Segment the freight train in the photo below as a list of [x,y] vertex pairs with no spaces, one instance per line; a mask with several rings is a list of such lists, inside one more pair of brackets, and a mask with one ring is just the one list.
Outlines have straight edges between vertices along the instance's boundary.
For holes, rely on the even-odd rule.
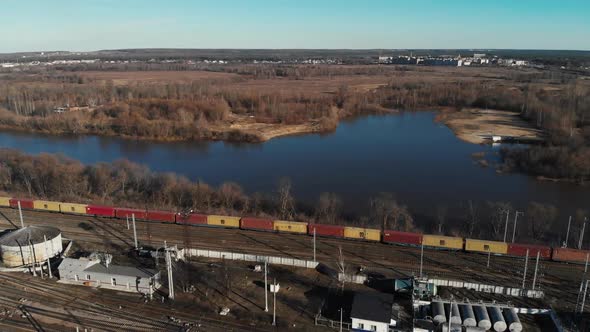
[[170,223],[261,231],[313,235],[324,237],[379,242],[398,245],[419,247],[423,246],[430,249],[448,250],[519,257],[529,256],[534,258],[538,254],[541,259],[561,262],[576,263],[585,263],[590,255],[590,251],[516,243],[509,243],[438,235],[434,235],[388,230],[383,231],[376,229],[322,224],[248,217],[241,217],[192,213],[178,213],[167,211],[125,208],[87,204],[82,204],[6,197],[0,197],[0,207],[18,208],[19,202],[21,209],[46,211],[69,214],[87,215],[101,217],[123,219],[134,217],[139,220],[155,222]]

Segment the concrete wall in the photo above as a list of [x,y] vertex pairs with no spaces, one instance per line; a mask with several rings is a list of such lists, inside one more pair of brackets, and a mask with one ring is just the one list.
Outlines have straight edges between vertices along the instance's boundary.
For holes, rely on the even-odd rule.
[[8,267],[14,267],[31,264],[34,262],[33,257],[37,263],[46,261],[46,259],[59,255],[63,250],[61,233],[55,238],[42,243],[34,244],[32,250],[30,245],[23,243],[23,247],[13,246],[0,246],[0,249],[3,263]]

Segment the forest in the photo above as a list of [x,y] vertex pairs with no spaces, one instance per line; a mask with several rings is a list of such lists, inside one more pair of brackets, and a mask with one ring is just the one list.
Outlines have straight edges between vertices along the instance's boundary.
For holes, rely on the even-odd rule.
[[[243,130],[248,124],[282,126],[314,123],[313,131],[326,132],[336,128],[340,120],[351,116],[403,110],[439,109],[458,110],[468,107],[518,112],[522,117],[547,133],[547,143],[527,149],[510,149],[503,152],[504,170],[516,170],[547,178],[584,182],[590,179],[590,83],[574,75],[553,70],[486,68],[434,68],[397,66],[261,65],[243,65],[213,66],[191,73],[197,76],[186,78],[179,76],[186,71],[168,72],[152,71],[150,79],[134,79],[138,72],[124,72],[125,80],[109,72],[66,72],[56,68],[25,73],[8,73],[0,76],[0,128],[56,134],[91,134],[165,140],[196,140],[200,139],[246,141],[264,141],[262,133],[256,130]],[[65,106],[66,112],[55,112],[56,108]]]
[[[459,202],[454,206],[437,205],[434,216],[418,215],[396,198],[395,193],[380,193],[367,199],[368,212],[364,215],[344,215],[340,198],[334,193],[321,193],[314,205],[300,203],[294,196],[291,181],[287,178],[279,179],[274,192],[258,193],[246,193],[237,183],[227,182],[216,187],[175,174],[154,172],[145,167],[125,160],[89,165],[55,154],[28,155],[14,150],[0,149],[0,190],[12,197],[19,197],[153,209],[161,209],[183,212],[192,210],[198,213],[265,217],[269,218],[357,226],[381,229],[420,232],[496,240],[503,240],[507,213],[511,222],[515,210],[508,202],[479,202],[471,201]],[[525,242],[558,245],[564,240],[563,217],[555,206],[530,201],[518,224],[518,239]],[[579,234],[588,211],[578,210],[573,219],[572,234]]]

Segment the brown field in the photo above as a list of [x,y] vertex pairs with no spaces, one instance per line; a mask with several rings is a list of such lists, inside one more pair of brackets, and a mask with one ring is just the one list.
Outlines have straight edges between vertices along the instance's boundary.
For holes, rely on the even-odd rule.
[[136,83],[157,83],[164,84],[174,82],[189,82],[197,80],[222,79],[234,79],[239,77],[239,75],[230,73],[207,71],[139,71],[129,72],[91,71],[86,72],[78,72],[80,76],[106,82],[107,81],[112,80],[114,85],[121,86]]

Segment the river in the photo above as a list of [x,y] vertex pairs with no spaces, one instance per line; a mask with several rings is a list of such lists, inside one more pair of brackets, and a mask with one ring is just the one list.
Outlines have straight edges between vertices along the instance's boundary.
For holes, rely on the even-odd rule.
[[322,192],[335,192],[342,200],[345,211],[354,213],[366,211],[370,197],[382,192],[393,192],[398,201],[423,214],[431,214],[436,205],[457,206],[470,199],[476,202],[493,201],[508,201],[521,208],[531,201],[553,204],[566,214],[587,205],[590,188],[567,183],[542,182],[521,174],[498,174],[493,167],[483,168],[476,163],[471,154],[485,151],[487,160],[497,161],[498,147],[474,145],[460,141],[445,125],[434,122],[435,112],[415,112],[396,115],[370,116],[343,121],[334,133],[323,135],[308,135],[277,138],[261,144],[241,144],[222,142],[158,142],[130,140],[110,137],[88,136],[74,137],[4,132],[0,133],[0,145],[34,154],[42,152],[60,153],[86,163],[106,162],[124,158],[146,165],[156,171],[173,172],[214,185],[229,181],[237,182],[249,193],[257,191],[267,193],[274,191],[280,177],[290,177],[297,199],[312,205]]

